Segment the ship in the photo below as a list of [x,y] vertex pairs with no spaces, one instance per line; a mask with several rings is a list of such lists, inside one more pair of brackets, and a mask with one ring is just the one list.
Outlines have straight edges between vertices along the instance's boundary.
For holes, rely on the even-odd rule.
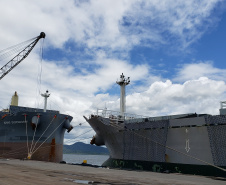
[[[11,159],[9,158],[18,159],[26,159],[42,161],[57,162],[61,162],[63,158],[63,147],[64,137],[65,131],[69,132],[74,128],[71,124],[72,116],[66,114],[62,114],[58,111],[54,110],[47,110],[47,99],[50,95],[48,89],[45,93],[41,94],[44,98],[44,109],[27,107],[18,106],[18,95],[16,91],[11,100],[11,104],[8,109],[3,109],[0,113],[0,158]],[[39,36],[22,43],[1,51],[0,59],[4,59],[9,56],[16,51],[20,50],[20,52],[15,56],[0,69],[0,80],[4,77],[15,67],[26,58],[37,43],[40,39],[45,38],[45,33],[41,32]],[[24,49],[25,43],[27,45]],[[23,47],[21,50],[20,47]]]
[[221,102],[220,113],[216,115],[191,113],[174,115],[158,116],[154,117],[144,116],[126,113],[125,108],[125,87],[131,81],[122,74],[116,84],[121,86],[120,105],[120,111],[113,111],[105,109],[97,109],[97,112],[84,117],[96,133],[92,138],[90,143],[99,146],[105,145],[109,149],[110,156],[108,160],[104,162],[102,166],[113,168],[136,170],[140,170],[167,173],[178,173],[199,175],[221,177],[226,177],[226,144],[225,140],[226,136],[226,101]]
[[[41,161],[58,162],[62,161],[63,157],[63,144],[65,131],[70,132],[74,127],[69,123],[74,119],[70,116],[65,114],[60,114],[59,111],[46,109],[46,103],[43,109],[34,108],[18,106],[18,96],[16,91],[12,98],[10,108],[0,111],[0,158],[12,159],[28,159]],[[43,95],[46,101],[50,94],[46,91]]]

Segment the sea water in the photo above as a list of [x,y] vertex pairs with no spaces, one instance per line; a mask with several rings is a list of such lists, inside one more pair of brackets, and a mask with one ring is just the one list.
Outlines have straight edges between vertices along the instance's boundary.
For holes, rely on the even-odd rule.
[[83,163],[84,160],[88,161],[87,162],[87,164],[89,164],[101,166],[109,157],[108,155],[89,155],[73,154],[63,154],[63,160],[67,163],[72,163],[79,164]]

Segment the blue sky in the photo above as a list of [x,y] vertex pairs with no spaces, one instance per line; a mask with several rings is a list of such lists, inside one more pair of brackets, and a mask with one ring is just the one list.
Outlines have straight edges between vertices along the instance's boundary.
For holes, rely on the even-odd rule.
[[[127,112],[150,116],[194,112],[201,113],[218,114],[219,102],[226,99],[226,67],[225,63],[226,39],[226,0],[205,0],[201,1],[191,0],[187,1],[173,0],[158,1],[154,0],[99,0],[91,1],[67,0],[67,4],[62,0],[41,0],[37,1],[21,0],[1,0],[0,5],[0,22],[1,26],[0,45],[1,50],[39,35],[42,30],[47,34],[44,43],[43,59],[40,60],[39,50],[41,42],[37,45],[28,58],[1,80],[0,104],[2,108],[6,108],[14,91],[18,92],[21,106],[42,107],[43,101],[39,94],[47,89],[52,93],[49,99],[49,108],[56,109],[73,116],[73,126],[83,122],[83,126],[74,130],[71,135],[66,135],[66,140],[82,133],[91,128],[84,121],[83,115],[88,116],[99,108],[104,108],[105,104],[109,110],[119,110],[119,87],[115,83],[122,72],[131,78],[131,84],[127,86]],[[84,137],[91,137],[94,133],[90,132]],[[37,83],[37,79],[41,75],[41,83]]]
[[[119,22],[119,29],[124,30],[122,34],[130,32],[140,38],[140,42],[141,43],[122,47],[124,48],[111,48],[105,45],[101,46],[87,47],[87,43],[77,43],[71,40],[70,39],[63,44],[63,48],[55,48],[51,47],[46,49],[44,57],[48,60],[55,60],[56,58],[59,60],[68,60],[73,65],[76,72],[81,73],[80,65],[83,65],[83,61],[86,61],[86,69],[91,72],[100,66],[94,62],[93,64],[91,60],[96,60],[96,52],[103,52],[106,54],[106,58],[122,60],[126,61],[131,64],[136,65],[148,64],[151,67],[150,72],[158,76],[158,75],[166,79],[173,79],[177,70],[185,64],[194,63],[211,63],[211,65],[217,68],[225,68],[224,62],[225,46],[226,17],[225,8],[225,2],[220,2],[214,6],[207,17],[201,19],[201,23],[190,30],[185,28],[180,28],[185,35],[172,34],[167,27],[162,29],[162,25],[166,21],[150,20],[146,17],[141,15],[141,19],[144,18],[144,20],[136,20],[136,17],[123,16]],[[137,36],[137,32],[143,32],[143,28],[146,31],[152,31],[159,32],[157,36],[162,37],[160,42],[148,38],[148,36],[142,40],[142,35]],[[142,28],[137,28],[134,32],[130,30],[137,26],[138,27],[142,26]],[[169,14],[174,16],[175,12],[170,12]],[[190,21],[200,18],[197,16]],[[188,16],[194,16],[189,14]],[[189,32],[195,32],[190,34]]]

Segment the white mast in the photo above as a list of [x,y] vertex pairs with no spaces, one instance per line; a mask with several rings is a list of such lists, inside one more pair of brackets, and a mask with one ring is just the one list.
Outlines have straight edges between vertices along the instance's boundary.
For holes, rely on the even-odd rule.
[[44,103],[44,112],[46,112],[47,104],[47,99],[50,95],[48,92],[48,90],[46,90],[46,93],[40,95],[43,96],[45,98]]
[[116,81],[117,84],[120,85],[121,89],[120,87],[121,90],[120,95],[120,108],[121,116],[124,116],[124,114],[126,110],[125,102],[126,102],[125,87],[127,85],[130,83],[130,78],[129,76],[126,80],[125,77],[122,72],[122,75],[121,76],[120,74],[120,80]]

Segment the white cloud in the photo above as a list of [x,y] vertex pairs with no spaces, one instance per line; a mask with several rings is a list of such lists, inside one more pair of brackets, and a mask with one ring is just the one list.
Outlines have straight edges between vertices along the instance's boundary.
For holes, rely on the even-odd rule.
[[[134,81],[138,81],[144,78],[148,75],[148,65],[133,65],[121,60],[106,59],[102,58],[103,64],[100,68],[96,69],[93,73],[89,72],[83,75],[75,73],[73,66],[68,65],[66,61],[47,61],[43,60],[41,65],[40,60],[36,54],[32,52],[21,64],[16,67],[7,75],[1,80],[2,90],[0,93],[1,107],[6,108],[9,104],[11,97],[16,90],[19,96],[19,106],[39,107],[43,107],[43,99],[41,98],[39,93],[43,93],[47,89],[50,91],[51,95],[49,99],[49,108],[59,110],[63,113],[68,113],[74,117],[74,122],[85,122],[83,117],[84,113],[87,115],[94,111],[101,99],[95,94],[101,91],[105,91],[113,85],[121,73],[124,72],[132,77]],[[41,85],[37,84],[37,79],[41,74]],[[39,68],[42,68],[42,72],[38,74]],[[96,63],[99,63],[100,57]],[[107,99],[111,99],[110,95]],[[91,102],[96,102],[97,104],[93,103]]]
[[52,0],[42,0],[38,1],[20,0],[21,1],[14,0],[8,1],[4,0],[0,2],[0,9],[1,13],[0,22],[2,27],[0,39],[1,43],[0,47],[4,48],[10,43],[17,43],[39,34],[36,32],[45,31],[48,37],[48,44],[58,47],[62,47],[67,41],[71,40],[92,49],[101,47],[107,50],[114,50],[129,51],[132,47],[141,43],[151,46],[164,43],[173,44],[176,39],[181,42],[180,46],[186,47],[197,40],[208,28],[217,24],[216,16],[211,15],[212,11],[221,0],[201,1],[177,1],[173,0],[160,2],[155,0],[144,1],[126,0],[107,0],[85,1],[78,1],[68,0],[66,4],[63,0],[54,1]]
[[224,80],[225,82],[226,76],[226,70],[224,69],[217,68],[213,66],[213,62],[207,61],[208,62],[204,62],[200,61],[200,62],[188,64],[184,64],[181,68],[178,69],[178,72],[175,78],[173,79],[176,81],[183,82],[187,80],[194,79],[205,76],[206,77],[217,80]]
[[[42,83],[39,90],[44,93],[47,88],[51,94],[49,99],[48,108],[59,110],[63,113],[71,114],[74,118],[72,124],[75,126],[82,122],[86,129],[75,128],[73,132],[65,135],[66,139],[76,139],[78,134],[82,134],[89,128],[82,115],[89,116],[91,113],[96,112],[96,108],[104,108],[106,102],[107,109],[114,110],[119,110],[119,95],[112,95],[106,92],[113,86],[121,73],[122,71],[127,76],[131,76],[131,84],[127,88],[127,112],[142,115],[150,116],[189,113],[201,113],[218,114],[219,102],[226,99],[226,87],[225,82],[218,79],[195,76],[196,78],[182,74],[190,74],[196,71],[196,67],[203,70],[202,76],[210,73],[213,78],[224,71],[205,63],[196,65],[192,64],[184,65],[178,72],[177,77],[184,76],[183,83],[176,83],[169,80],[165,81],[159,77],[156,77],[149,74],[149,67],[147,64],[135,66],[124,61],[102,58],[103,61],[107,61],[99,68],[92,73],[87,72],[84,76],[73,72],[73,67],[68,65],[64,66],[62,61],[42,61]],[[4,109],[8,105],[12,94],[16,90],[19,95],[19,104],[22,106],[36,107],[38,102],[39,108],[43,106],[41,97],[37,95],[37,82],[38,70],[40,66],[39,60],[34,52],[24,61],[14,69],[6,76],[1,81],[2,89],[0,92],[0,98],[1,105]],[[151,78],[157,80],[150,85],[144,84],[135,85],[137,81]],[[94,133],[91,131],[87,135],[87,139],[83,141],[87,143]],[[105,92],[96,94],[101,89]],[[96,63],[100,62],[100,57]],[[130,86],[134,86],[131,90]],[[207,73],[203,72],[210,71]]]
[[[27,58],[1,81],[0,102],[1,107],[6,108],[15,90],[19,93],[19,105],[33,107],[42,106],[42,100],[39,96],[39,91],[44,93],[47,88],[50,92],[49,107],[74,116],[73,125],[84,123],[84,127],[74,129],[66,138],[72,138],[90,128],[84,121],[83,115],[87,116],[95,111],[95,107],[102,108],[106,104],[108,109],[119,110],[118,96],[107,93],[122,72],[127,76],[131,77],[131,86],[134,86],[132,91],[128,86],[127,105],[127,112],[150,116],[191,112],[204,113],[217,113],[218,102],[225,97],[225,86],[224,79],[225,70],[214,67],[211,63],[201,62],[190,64],[186,64],[179,69],[174,79],[166,81],[159,76],[150,74],[152,67],[148,63],[132,64],[128,61],[129,55],[128,51],[136,45],[154,47],[161,45],[176,45],[183,48],[198,40],[208,27],[215,26],[212,21],[217,19],[211,12],[219,1],[176,1],[172,0],[168,1],[104,0],[87,1],[59,0],[42,0],[38,1],[22,0],[2,0],[0,4],[1,15],[0,20],[1,27],[0,48],[3,49],[38,35],[43,30],[46,34],[45,45],[50,55],[53,48],[60,48],[63,53],[67,53],[65,46],[69,41],[73,45],[83,48],[85,53],[93,56],[91,60],[86,58],[75,61],[76,65],[65,54],[65,59],[53,59],[49,61],[44,58],[42,62],[42,84],[37,87],[38,70],[40,66],[37,48]],[[123,59],[118,59],[119,53],[123,53]],[[70,52],[78,53],[83,51],[70,50]],[[209,78],[198,78],[204,76]]]
[[169,80],[165,81],[166,82],[160,81],[154,82],[147,90],[139,93],[134,93],[127,96],[127,112],[135,113],[135,114],[147,116],[162,116],[172,114],[196,113],[200,114],[202,113],[215,114],[219,114],[218,110],[220,106],[219,102],[226,98],[226,84],[222,81],[213,80],[203,77],[196,80],[187,81],[183,84],[173,83]]

